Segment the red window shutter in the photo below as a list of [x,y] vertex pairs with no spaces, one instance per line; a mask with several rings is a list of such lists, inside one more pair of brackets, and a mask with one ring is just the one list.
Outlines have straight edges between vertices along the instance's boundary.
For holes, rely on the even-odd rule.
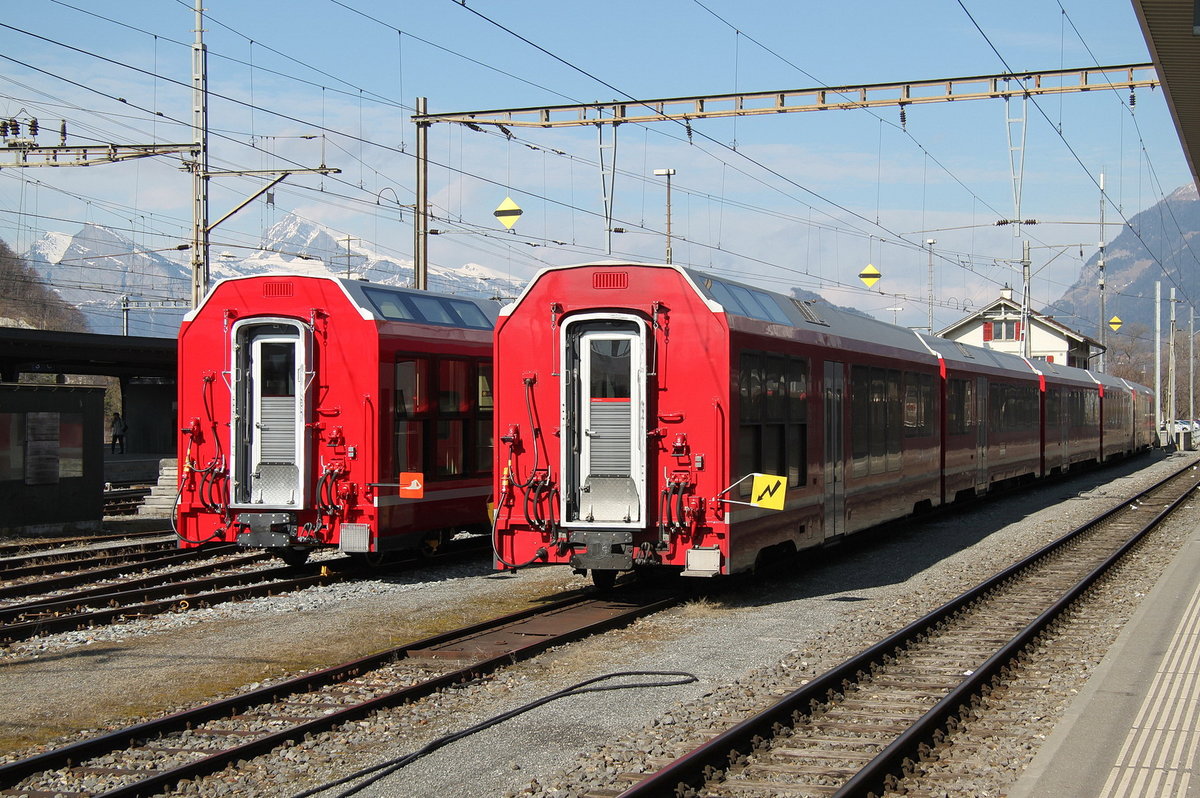
[[1052,355],[1047,355],[1046,359],[1048,363],[1054,363],[1054,356]]
[[1014,324],[1014,340],[1023,340],[1022,337],[1021,322],[1017,320]]
[[983,341],[988,342],[993,340],[993,327],[992,322],[986,320],[983,324]]

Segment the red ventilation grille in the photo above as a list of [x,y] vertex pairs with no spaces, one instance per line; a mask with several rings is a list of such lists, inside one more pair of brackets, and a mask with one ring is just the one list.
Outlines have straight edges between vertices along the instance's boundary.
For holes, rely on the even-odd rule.
[[292,283],[288,282],[264,282],[262,295],[266,298],[275,298],[292,297],[294,293],[294,287]]
[[593,274],[593,288],[600,289],[626,289],[628,286],[628,273],[624,272],[597,272]]

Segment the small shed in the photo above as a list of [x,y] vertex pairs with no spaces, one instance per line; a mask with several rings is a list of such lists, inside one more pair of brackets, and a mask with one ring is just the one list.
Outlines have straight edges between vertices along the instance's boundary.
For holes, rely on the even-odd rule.
[[99,531],[103,512],[103,388],[52,384],[0,383],[0,501],[6,510],[0,520],[0,535],[47,535]]

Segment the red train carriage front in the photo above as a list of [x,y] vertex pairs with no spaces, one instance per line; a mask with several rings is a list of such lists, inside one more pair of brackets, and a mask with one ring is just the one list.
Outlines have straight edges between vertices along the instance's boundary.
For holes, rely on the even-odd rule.
[[222,541],[272,549],[290,561],[302,561],[313,548],[331,546],[365,557],[422,544],[435,545],[446,530],[486,524],[491,464],[491,339],[493,304],[329,277],[269,274],[221,281],[184,320],[179,337],[180,482],[176,529],[183,547]]

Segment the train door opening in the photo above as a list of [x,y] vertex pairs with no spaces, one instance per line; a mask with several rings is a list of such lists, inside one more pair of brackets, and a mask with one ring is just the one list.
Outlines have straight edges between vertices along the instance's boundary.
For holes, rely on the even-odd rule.
[[645,523],[647,480],[646,409],[646,351],[644,325],[636,317],[589,315],[565,322],[562,378],[563,480],[561,516],[566,526],[622,528],[642,527]]
[[307,493],[303,476],[306,472],[305,430],[306,412],[305,392],[309,370],[307,347],[299,325],[292,322],[257,322],[234,327],[234,362],[232,370],[232,442],[230,456],[231,494],[234,506],[268,509],[297,509],[303,506]]
[[839,362],[824,362],[824,538],[828,540],[845,533],[845,463],[844,440],[844,364]]

